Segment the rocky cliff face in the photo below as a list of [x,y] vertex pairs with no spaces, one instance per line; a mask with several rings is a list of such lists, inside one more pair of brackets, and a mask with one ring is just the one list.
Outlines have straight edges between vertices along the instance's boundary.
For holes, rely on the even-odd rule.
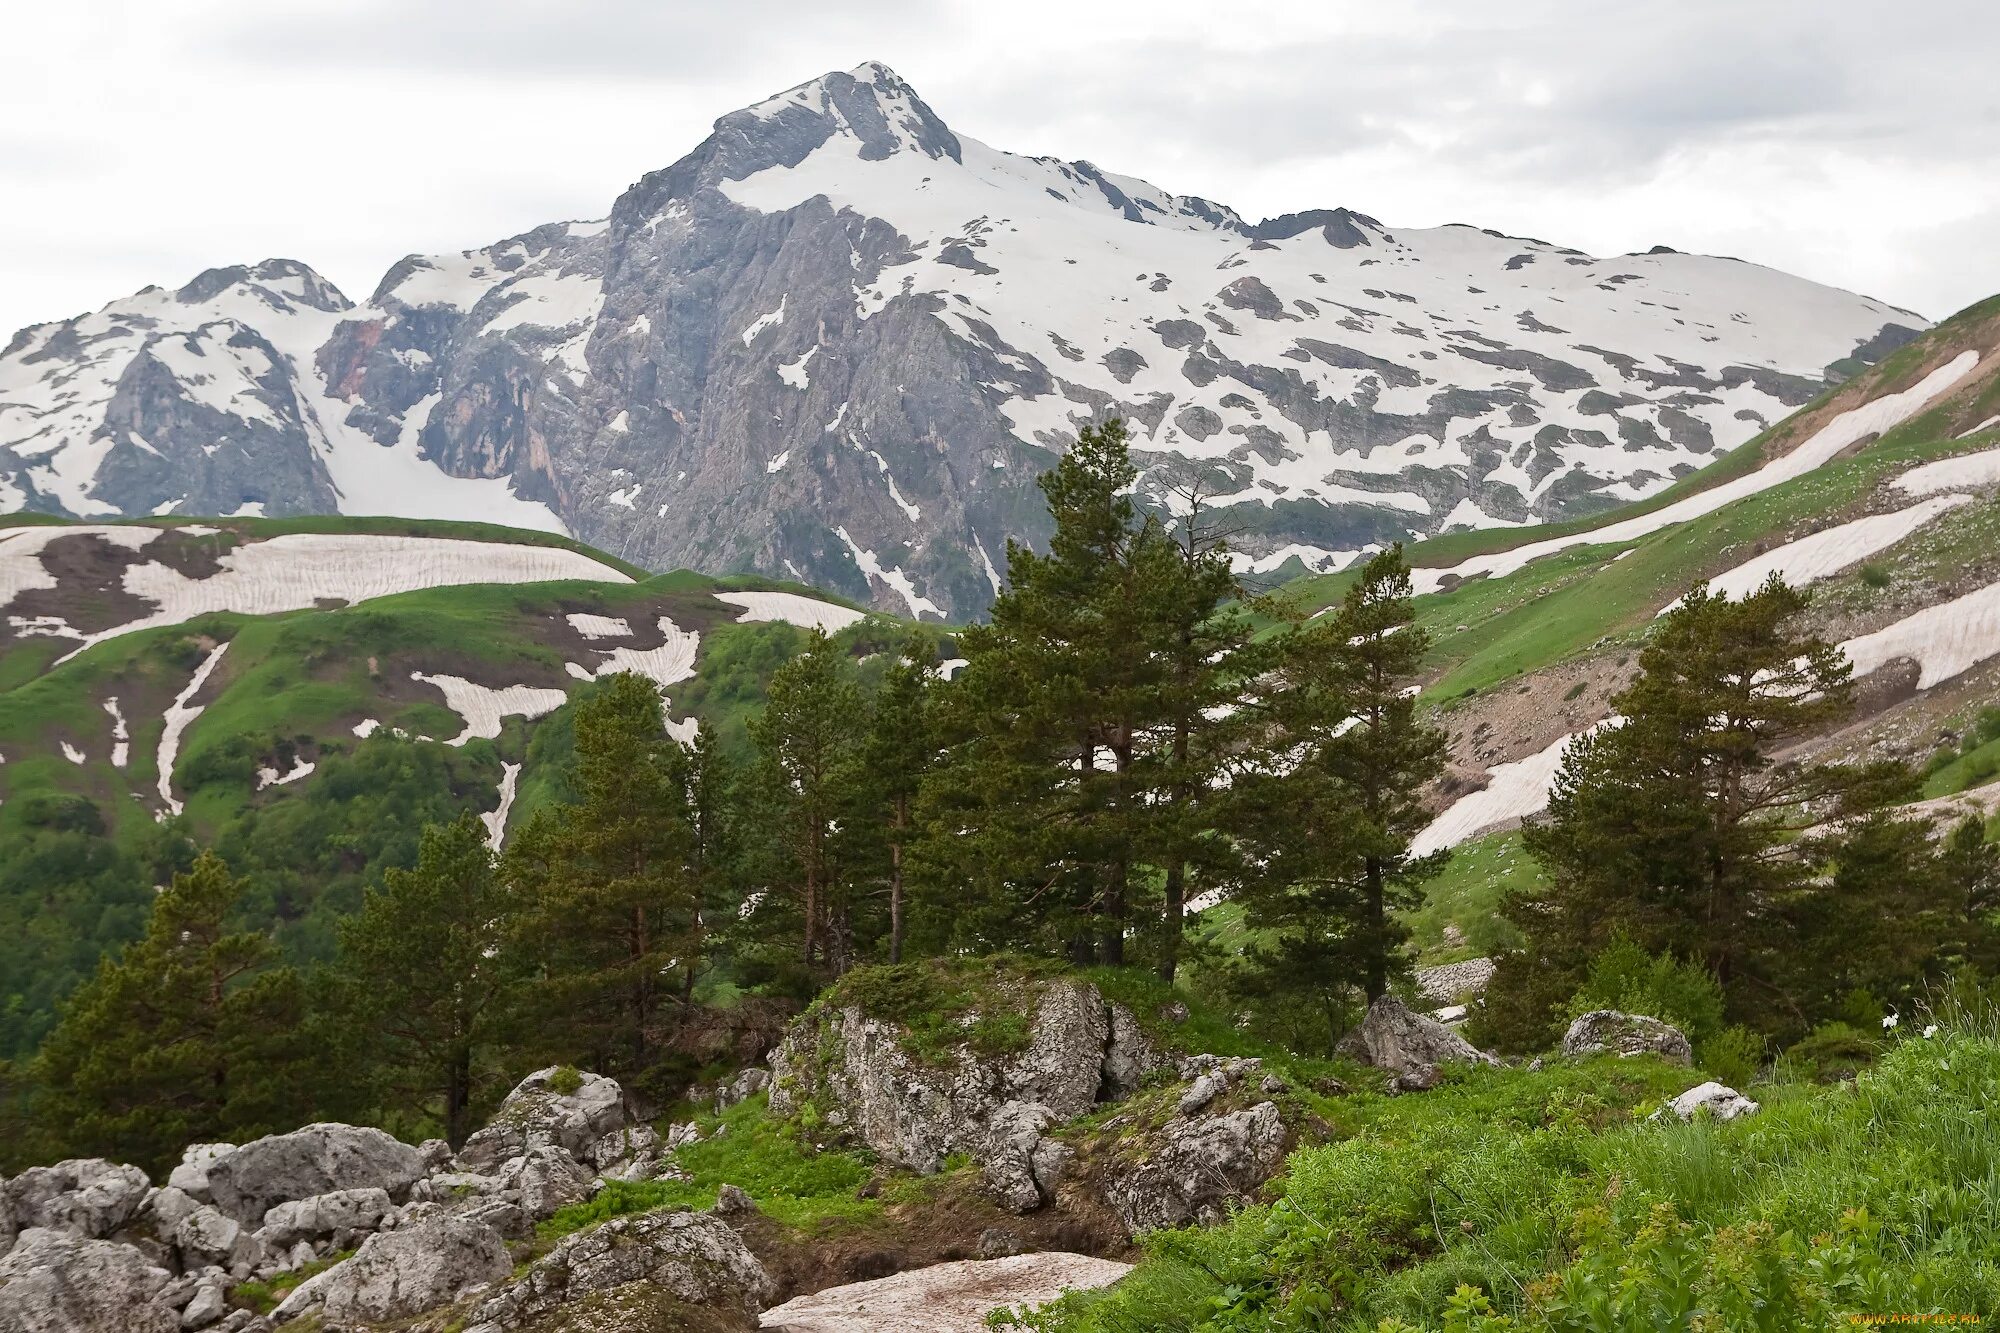
[[76,515],[347,512],[466,518],[557,528],[640,563],[799,577],[908,614],[970,616],[991,601],[1008,539],[1044,536],[1034,479],[1081,426],[1116,413],[1134,423],[1149,503],[1170,510],[1192,486],[1229,511],[1247,565],[1334,567],[1371,541],[1586,512],[1656,491],[1925,326],[1908,312],[1736,261],[1663,252],[1605,258],[1462,226],[1404,231],[1338,208],[1250,223],[1229,209],[1075,163],[1006,154],[956,134],[890,70],[873,64],[827,76],[721,119],[702,146],[628,189],[601,222],[553,224],[476,251],[401,261],[361,306],[289,260],[211,272],[173,293],[153,288],[90,315],[21,331],[0,354],[0,503]]

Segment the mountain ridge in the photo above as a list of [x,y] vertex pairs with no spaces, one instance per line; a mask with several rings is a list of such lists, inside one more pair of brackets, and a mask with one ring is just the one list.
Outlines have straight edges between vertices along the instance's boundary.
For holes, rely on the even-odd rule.
[[701,145],[623,191],[603,220],[550,223],[481,249],[400,259],[359,305],[298,260],[225,267],[16,334],[0,357],[0,503],[68,515],[390,513],[562,530],[641,564],[792,577],[907,614],[962,620],[991,602],[1006,541],[1045,537],[1033,480],[1080,426],[1117,414],[1134,424],[1143,503],[1170,513],[1190,486],[1231,511],[1245,567],[1261,572],[1332,569],[1382,541],[1574,516],[1644,497],[1915,335],[1922,317],[1738,261],[1660,252],[1607,258],[1470,226],[1396,230],[1350,208],[1310,209],[1250,222],[1230,207],[1081,163],[1003,153],[951,129],[893,70],[872,62],[826,75],[719,118]]

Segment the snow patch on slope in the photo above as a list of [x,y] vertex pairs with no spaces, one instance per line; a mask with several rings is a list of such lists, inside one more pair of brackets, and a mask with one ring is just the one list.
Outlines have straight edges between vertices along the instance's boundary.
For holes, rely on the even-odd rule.
[[518,778],[522,768],[522,764],[503,761],[503,774],[498,790],[498,805],[494,811],[480,814],[479,818],[487,831],[487,845],[490,850],[498,852],[504,838],[507,821],[517,793]]
[[1927,495],[1946,490],[1986,486],[2000,481],[2000,449],[1991,449],[1938,460],[1916,467],[1894,479],[1891,485],[1911,495]]
[[1528,544],[1506,551],[1476,556],[1449,568],[1414,570],[1412,588],[1419,594],[1437,591],[1448,576],[1469,577],[1480,574],[1496,577],[1513,573],[1539,557],[1578,546],[1629,542],[1692,519],[1815,470],[1861,439],[1893,429],[1966,376],[1979,364],[1979,352],[1968,349],[1907,390],[1882,396],[1839,415],[1795,449],[1754,472],[1720,484],[1655,511],[1579,533]]
[[849,534],[844,526],[835,528],[836,533],[847,546],[857,565],[870,580],[878,580],[898,594],[909,608],[913,618],[920,619],[927,612],[944,619],[944,613],[938,605],[918,592],[912,579],[899,568],[885,565],[874,553],[861,547]]
[[1550,788],[1575,734],[1564,735],[1544,749],[1523,759],[1488,768],[1488,786],[1453,803],[1412,840],[1411,854],[1424,855],[1457,844],[1508,821],[1525,818],[1546,808]]
[[794,593],[777,591],[722,591],[714,594],[717,599],[743,609],[738,621],[788,622],[799,627],[833,633],[865,618],[867,613]]
[[459,747],[473,739],[495,739],[500,735],[502,718],[516,715],[531,720],[554,711],[566,702],[567,694],[563,690],[517,685],[495,689],[452,675],[412,672],[411,679],[435,686],[444,697],[445,705],[464,718],[464,730],[445,744]]
[[[247,543],[221,555],[219,572],[195,579],[165,564],[149,562],[127,568],[123,580],[126,591],[159,604],[155,612],[86,637],[83,647],[152,626],[181,623],[215,610],[260,615],[309,608],[327,598],[352,603],[425,588],[490,583],[524,583],[576,579],[630,584],[631,577],[581,553],[563,548],[449,539],[365,534],[295,533]],[[95,526],[25,529],[22,534],[45,534],[37,540],[0,542],[0,597],[11,601],[21,588],[56,586],[39,559],[40,545],[67,534],[94,534],[133,547],[160,534],[154,529]]]
[[168,815],[180,815],[184,809],[182,803],[173,796],[171,781],[181,741],[187,729],[205,708],[190,702],[205,684],[228,647],[228,642],[217,645],[196,669],[190,680],[163,715],[164,724],[157,751],[157,789]]
[[[1742,564],[1710,580],[1708,588],[1713,595],[1737,599],[1746,598],[1774,574],[1793,587],[1803,587],[1837,574],[1896,544],[1946,512],[1973,501],[1971,496],[1954,494],[1937,497],[1895,512],[1872,515],[1840,524],[1786,544]],[[1663,615],[1681,603],[1678,599],[1659,613]]]

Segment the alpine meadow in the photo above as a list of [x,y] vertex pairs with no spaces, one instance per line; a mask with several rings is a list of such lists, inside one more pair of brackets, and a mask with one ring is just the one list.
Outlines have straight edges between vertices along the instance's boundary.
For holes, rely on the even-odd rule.
[[[1657,248],[1609,257],[1462,223],[1399,227],[1342,207],[1265,218],[1080,162],[1002,152],[965,136],[874,60],[750,104],[588,222],[551,222],[484,249],[401,259],[360,302],[294,259],[224,267],[19,332],[0,352],[0,1320],[0,1333],[1615,1333],[1772,1333],[1889,1323],[2000,1323],[2000,296],[1939,320],[1751,262]],[[445,3],[495,69],[556,70],[594,13],[535,26]],[[1580,144],[1593,123],[1560,79],[1527,101]],[[669,4],[675,32],[728,68],[722,28]],[[1146,54],[1087,44],[1122,99]],[[1447,151],[1381,110],[1395,154]],[[1585,172],[1582,150],[1479,169]],[[1088,127],[1074,91],[1029,129]],[[1487,30],[1440,19],[1421,52]],[[474,151],[440,122],[437,171]],[[1293,148],[1232,147],[1267,172]]]

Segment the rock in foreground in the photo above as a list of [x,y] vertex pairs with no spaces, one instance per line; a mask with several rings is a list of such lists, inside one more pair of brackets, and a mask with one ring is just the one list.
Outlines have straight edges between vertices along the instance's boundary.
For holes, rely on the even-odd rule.
[[1682,1065],[1692,1064],[1693,1055],[1690,1041],[1679,1029],[1656,1018],[1610,1010],[1596,1010],[1578,1017],[1566,1031],[1561,1048],[1563,1056],[1575,1058],[1609,1053],[1622,1057],[1652,1055]]
[[1761,1109],[1759,1103],[1720,1083],[1710,1080],[1683,1093],[1662,1109],[1655,1118],[1664,1118],[1669,1113],[1683,1121],[1691,1121],[1700,1113],[1705,1112],[1717,1120],[1726,1121],[1757,1113]]
[[135,1248],[42,1228],[23,1230],[15,1247],[0,1263],[0,1333],[180,1333],[181,1315],[168,1298],[172,1275],[149,1263]]
[[[771,1294],[769,1275],[732,1228],[712,1214],[662,1212],[615,1218],[601,1226],[566,1238],[521,1277],[480,1303],[465,1333],[510,1333],[514,1330],[558,1327],[649,1328],[640,1305],[669,1301],[736,1311],[753,1318]],[[561,1312],[564,1320],[546,1325],[543,1319]],[[603,1324],[589,1323],[587,1316],[603,1314]]]
[[1361,1026],[1344,1041],[1342,1046],[1371,1065],[1390,1074],[1397,1088],[1408,1092],[1435,1086],[1441,1065],[1452,1063],[1496,1065],[1496,1060],[1435,1019],[1415,1013],[1393,996],[1384,995],[1372,1002]]
[[1044,1304],[1068,1290],[1106,1287],[1129,1273],[1131,1265],[1076,1254],[1054,1252],[945,1263],[880,1279],[833,1288],[795,1299],[763,1313],[762,1328],[777,1333],[951,1333],[982,1333],[990,1310]]

